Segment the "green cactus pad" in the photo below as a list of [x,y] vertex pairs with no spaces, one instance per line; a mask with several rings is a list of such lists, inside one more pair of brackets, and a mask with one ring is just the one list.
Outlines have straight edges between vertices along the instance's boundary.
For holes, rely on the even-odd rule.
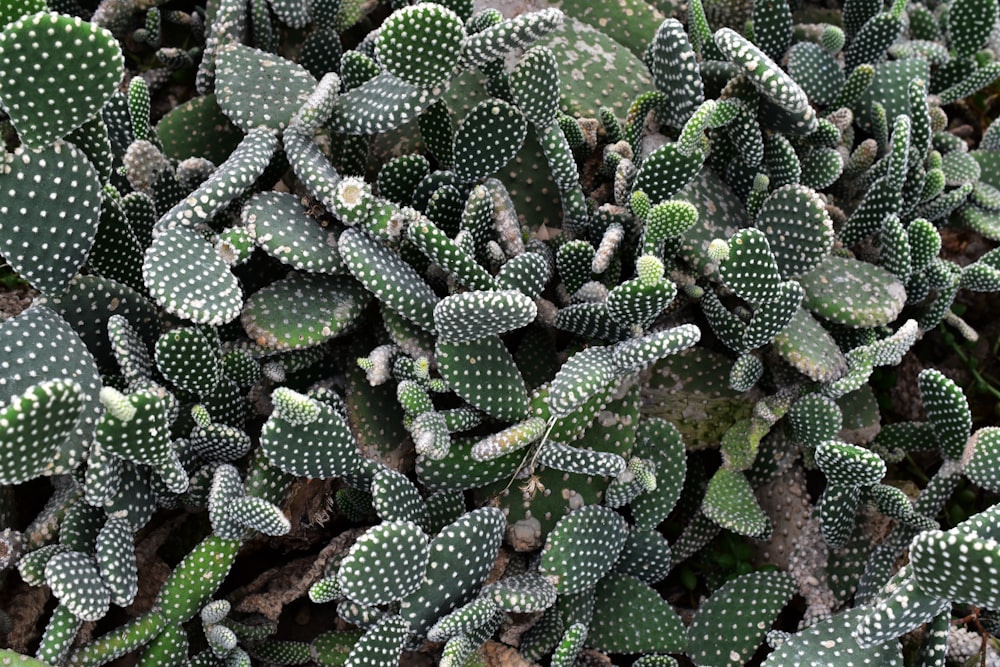
[[526,416],[528,406],[527,393],[523,379],[510,353],[499,336],[489,336],[477,340],[459,343],[450,343],[439,340],[435,349],[441,375],[452,390],[475,407],[498,419],[505,421],[514,421]]
[[720,261],[720,272],[727,285],[743,298],[752,304],[759,304],[775,300],[781,296],[781,275],[765,233],[757,229],[749,228],[740,231],[730,239],[728,256]]
[[902,568],[887,583],[870,609],[869,613],[860,620],[855,635],[858,644],[863,648],[894,641],[898,637],[916,629],[950,607],[948,599],[929,594],[921,589],[913,576],[912,567],[908,565]]
[[480,440],[473,445],[471,452],[472,459],[479,462],[488,461],[502,457],[510,453],[524,448],[541,438],[544,434],[547,422],[539,417],[532,417],[488,436]]
[[188,227],[178,226],[158,234],[144,256],[143,273],[146,286],[154,300],[168,312],[197,323],[217,325],[231,321],[238,315],[242,306],[242,294],[237,280],[216,250],[196,232]]
[[295,413],[285,410],[275,410],[261,430],[261,445],[268,458],[276,467],[291,474],[317,478],[340,476],[355,470],[361,464],[361,458],[351,433],[341,415],[327,403],[287,390],[291,398],[302,404],[305,410],[315,411],[315,418],[305,423],[294,417]]
[[383,521],[411,521],[424,528],[428,526],[429,519],[426,504],[415,485],[402,473],[384,467],[376,473],[371,483],[372,502],[376,512]]
[[855,327],[884,325],[894,320],[899,314],[906,300],[906,294],[902,284],[890,273],[880,267],[849,258],[828,256],[810,272],[800,277],[799,281],[806,292],[804,304],[817,315],[831,321]]
[[407,83],[387,72],[382,72],[373,78],[337,97],[329,124],[332,130],[341,134],[356,135],[376,134],[398,127],[415,118],[436,100],[438,90],[418,87]]
[[489,507],[477,509],[463,515],[447,526],[431,541],[429,549],[430,557],[425,575],[418,588],[401,599],[400,615],[407,620],[414,633],[425,634],[441,614],[449,611],[469,601],[486,578],[500,549],[505,523],[501,510]]
[[483,588],[482,596],[489,599],[500,609],[507,612],[516,614],[540,612],[556,603],[557,593],[553,585],[548,579],[533,571],[506,577]]
[[228,120],[219,108],[214,94],[196,97],[175,107],[160,120],[156,127],[156,133],[162,144],[166,156],[177,159],[186,159],[190,157],[202,157],[221,165],[239,143],[244,134]]
[[340,253],[352,274],[387,307],[429,331],[434,331],[434,309],[439,299],[413,268],[387,247],[356,228],[349,228],[341,234],[339,242]]
[[296,269],[318,273],[338,274],[344,271],[344,263],[337,251],[336,236],[332,230],[323,228],[305,212],[298,197],[287,193],[273,192],[263,192],[256,195],[243,207],[242,218],[257,245],[270,255]]
[[928,594],[957,603],[990,608],[1000,605],[1000,598],[995,585],[1000,559],[1000,542],[953,529],[949,531],[928,530],[918,534],[910,544],[910,561],[917,587]]
[[467,633],[473,632],[477,629],[487,626],[499,615],[499,609],[491,597],[481,596],[439,619],[428,631],[428,638],[432,641],[442,642],[450,638]]
[[[700,666],[715,667],[737,663],[746,664],[763,640],[767,630],[798,588],[793,578],[783,571],[759,571],[743,575],[727,583],[715,592],[698,610],[688,630],[690,641],[685,653]],[[725,637],[725,642],[720,642],[720,637]]]
[[[497,285],[492,276],[443,231],[428,219],[423,217],[418,221],[410,224],[407,230],[408,237],[431,261],[435,262],[469,288],[477,290],[488,290],[495,289]],[[451,186],[444,186],[456,192]],[[437,201],[432,197],[432,202]]]
[[824,441],[833,439],[841,429],[843,417],[840,409],[833,400],[820,394],[808,394],[795,401],[788,413],[789,424],[792,437],[802,445],[808,447],[815,447]]
[[615,572],[635,577],[648,584],[653,585],[665,578],[669,572],[671,567],[672,556],[669,543],[662,533],[656,530],[644,530],[636,528],[631,528],[624,546],[613,568]]
[[[928,62],[921,58],[912,58],[885,62],[877,65],[871,83],[860,92],[857,101],[853,106],[857,122],[866,130],[871,130],[875,117],[874,106],[876,102],[882,104],[887,118],[894,119],[900,115],[910,115],[911,111],[908,90],[909,83],[914,80],[930,81],[930,74]],[[854,74],[853,73],[845,86],[844,93],[850,88]]]
[[645,369],[651,364],[663,358],[680,352],[694,345],[700,338],[700,331],[695,325],[686,324],[668,329],[664,329],[641,337],[626,340],[614,345],[612,349],[612,360],[617,375],[623,375]]
[[103,617],[109,609],[111,592],[102,580],[96,563],[92,557],[76,551],[67,551],[53,555],[45,564],[45,580],[52,590],[54,596],[78,618],[85,621],[96,621]]
[[5,403],[0,404],[0,421],[8,425],[0,439],[0,481],[6,484],[17,484],[41,475],[49,469],[59,449],[76,427],[84,407],[84,397],[78,384],[65,378],[44,381],[28,387],[22,394],[9,396]]
[[557,592],[561,594],[578,593],[592,587],[611,570],[625,543],[628,533],[627,526],[622,516],[609,508],[598,505],[589,505],[562,517],[549,534],[538,569],[554,585]]
[[636,328],[643,331],[670,303],[676,294],[676,286],[671,281],[663,280],[648,284],[637,278],[620,283],[609,292],[606,304],[610,316],[621,326],[627,329]]
[[644,57],[656,88],[666,96],[663,111],[669,123],[675,127],[682,127],[694,111],[704,100],[704,88],[698,63],[683,26],[678,20],[670,18],[661,23],[648,47]]
[[[101,202],[101,189],[97,173],[85,155],[71,144],[58,141],[52,145],[35,151],[24,145],[12,153],[5,153],[4,163],[0,168],[0,186],[4,191],[4,199],[0,205],[0,251],[14,269],[43,294],[54,297],[63,292],[86,259],[97,234]],[[43,183],[61,185],[47,193],[38,185]],[[44,196],[45,204],[40,206],[39,200]]]
[[613,351],[611,347],[592,346],[576,353],[563,364],[549,388],[548,404],[551,414],[557,417],[566,416],[584,404],[590,397],[603,391],[615,379],[616,373]]
[[765,234],[781,275],[787,279],[809,272],[829,253],[834,241],[833,225],[823,202],[811,188],[795,185],[786,185],[772,192],[764,202],[757,215],[755,226]]
[[988,36],[991,28],[997,19],[998,9],[996,3],[979,0],[955,0],[950,6],[950,10],[948,14],[948,41],[956,57],[960,57],[973,55],[982,47]]
[[654,590],[634,577],[615,573],[611,573],[600,581],[596,588],[594,615],[589,627],[588,644],[599,650],[616,653],[661,652],[679,652],[685,649],[687,642],[686,631],[679,617],[667,602]]
[[694,151],[689,155],[681,154],[678,144],[667,144],[655,150],[642,162],[632,187],[632,192],[643,191],[654,206],[666,200],[670,199],[691,182],[701,170],[704,156],[700,151]]
[[137,594],[139,584],[132,526],[123,518],[109,516],[98,534],[96,542],[96,559],[102,579],[111,593],[111,601],[122,607],[130,605]]
[[241,44],[227,44],[219,48],[216,57],[217,69],[215,93],[218,105],[234,124],[246,133],[256,127],[265,127],[277,130],[284,129],[316,88],[317,82],[305,68],[282,57]]
[[[386,615],[364,633],[353,645],[346,659],[342,664],[346,667],[359,667],[386,666],[398,664],[405,642],[410,631],[406,621],[395,615]],[[338,654],[344,649],[338,648]],[[338,661],[343,656],[337,656]],[[326,651],[323,655],[330,655]],[[323,664],[334,664],[327,662]]]
[[158,339],[155,350],[158,370],[175,386],[198,396],[207,396],[222,379],[221,354],[218,339],[197,327],[180,327],[164,334]]
[[507,164],[521,148],[527,133],[527,121],[517,108],[499,99],[490,99],[477,104],[462,120],[455,135],[453,152],[455,161],[455,172],[462,181],[471,182],[490,176]]
[[462,55],[464,62],[476,67],[482,67],[505,56],[516,48],[526,48],[543,36],[557,28],[563,21],[563,12],[554,8],[547,8],[539,11],[524,13],[513,18],[490,26],[468,37],[464,42]]
[[800,632],[789,637],[768,656],[763,663],[764,667],[777,667],[785,665],[818,663],[832,667],[858,667],[862,665],[881,665],[885,667],[902,667],[903,661],[899,643],[895,638],[889,642],[861,649],[854,637],[855,629],[868,610],[862,607],[842,612],[819,622]]
[[917,376],[923,405],[938,441],[938,445],[947,458],[956,460],[961,458],[971,433],[972,417],[968,403],[962,390],[957,383],[935,369],[925,369]]
[[829,382],[842,376],[847,370],[847,361],[834,339],[806,309],[800,307],[787,326],[774,339],[775,346],[780,355],[799,371],[814,380],[822,382]]
[[537,455],[537,463],[556,470],[575,474],[605,477],[616,477],[625,469],[626,463],[624,459],[616,453],[593,451],[549,440],[541,447]]
[[445,83],[457,67],[465,34],[463,23],[455,13],[442,5],[427,2],[405,7],[393,13],[383,24],[378,33],[375,49],[379,61],[386,70],[400,79],[415,86],[430,87]]
[[438,490],[454,490],[459,491],[484,486],[511,476],[515,473],[524,455],[516,451],[502,457],[484,462],[478,462],[472,459],[471,450],[477,439],[470,440],[453,442],[442,458],[436,460],[430,456],[419,457],[417,461],[417,473],[422,484],[431,489]]
[[265,349],[288,350],[307,348],[341,335],[352,328],[370,300],[368,293],[355,281],[349,277],[306,273],[294,273],[256,292],[244,304],[240,319],[247,334]]
[[343,594],[359,604],[376,605],[398,600],[414,592],[421,585],[429,560],[427,537],[416,523],[409,521],[387,521],[372,527],[358,539],[341,562],[338,575]]
[[883,478],[886,472],[886,465],[877,454],[860,446],[834,440],[828,440],[818,445],[814,453],[817,464],[824,473],[831,484],[842,486],[865,486],[875,484]]
[[536,307],[534,301],[517,291],[507,290],[492,292],[467,292],[447,297],[441,300],[434,309],[435,325],[441,341],[454,343],[469,342],[481,338],[516,330],[529,324],[536,317]]
[[769,518],[759,506],[749,483],[743,473],[725,468],[720,468],[709,481],[702,507],[705,514],[719,525],[739,534],[759,539],[764,538],[771,532],[771,524]]
[[987,426],[977,430],[968,441],[965,457],[967,461],[964,472],[969,479],[978,486],[995,493],[1000,489],[1000,480],[997,473],[995,463],[1000,457],[1000,431],[997,427]]
[[[0,70],[7,74],[0,78],[0,98],[22,142],[29,147],[40,148],[66,135],[96,115],[115,91],[122,77],[124,66],[123,56],[117,41],[110,32],[94,23],[52,12],[42,12],[21,18],[7,25],[0,33]],[[30,53],[37,56],[30,75],[21,75],[23,58],[19,53]]]
[[559,76],[556,59],[551,50],[543,45],[528,50],[518,63],[511,74],[508,81],[512,98],[530,123],[538,129],[549,127],[555,119],[559,106]]
[[542,255],[532,252],[526,252],[518,255],[505,262],[495,278],[498,286],[502,289],[512,289],[520,291],[531,299],[535,299],[540,296],[551,276],[551,266]]

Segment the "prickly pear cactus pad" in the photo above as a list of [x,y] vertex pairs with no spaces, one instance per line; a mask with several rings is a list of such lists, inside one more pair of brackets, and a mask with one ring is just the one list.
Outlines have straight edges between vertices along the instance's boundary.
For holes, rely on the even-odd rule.
[[[0,100],[23,142],[30,147],[41,148],[57,139],[64,137],[96,114],[115,91],[123,75],[123,56],[117,41],[110,32],[94,23],[53,12],[43,12],[23,17],[7,25],[0,33],[0,93]],[[30,54],[34,63],[31,76],[22,76],[24,59],[22,54]]]
[[[69,282],[82,267],[97,234],[101,201],[100,184],[97,173],[84,153],[70,143],[58,141],[51,145],[33,149],[23,146],[13,153],[4,153],[4,163],[0,168],[0,187],[5,192],[0,208],[0,251],[15,270],[44,294],[55,297],[67,288]],[[49,194],[43,193],[43,183],[60,185]],[[40,208],[37,202],[43,196],[46,204]]]

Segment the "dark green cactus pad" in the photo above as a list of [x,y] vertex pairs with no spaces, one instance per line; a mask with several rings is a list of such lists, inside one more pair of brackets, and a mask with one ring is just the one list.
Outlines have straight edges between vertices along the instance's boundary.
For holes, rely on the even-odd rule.
[[656,418],[645,418],[639,424],[636,435],[636,442],[633,455],[653,462],[656,471],[657,483],[655,489],[642,493],[631,502],[630,508],[637,527],[641,530],[653,530],[668,516],[678,499],[685,479],[687,465],[683,440],[679,431],[668,421]]
[[384,521],[412,521],[426,530],[429,520],[427,507],[416,486],[402,473],[384,467],[376,473],[371,483],[372,503],[377,514]]
[[441,167],[450,168],[454,166],[453,149],[455,126],[454,114],[445,102],[439,99],[425,109],[418,118],[418,124],[420,131],[420,135],[427,149],[436,160]]
[[616,653],[661,652],[682,652],[687,644],[686,631],[679,617],[669,604],[656,591],[634,577],[615,573],[611,573],[599,582],[596,588],[594,615],[589,627],[588,644],[599,650]]
[[91,271],[129,286],[133,289],[140,291],[144,289],[141,271],[142,248],[129,223],[118,201],[114,196],[106,194],[102,202],[99,227],[87,263]]
[[[41,474],[62,474],[79,465],[91,443],[95,426],[103,411],[98,395],[102,383],[93,359],[80,339],[67,322],[48,307],[37,305],[0,324],[0,365],[5,370],[0,377],[0,403],[4,404],[4,410],[17,412],[13,405],[31,392],[40,402],[56,406],[63,402],[58,396],[67,392],[79,394],[82,405],[66,437],[55,443],[38,447],[33,439],[42,434],[33,434],[28,439],[34,452],[29,457],[33,464],[24,465],[25,452],[20,451],[28,443],[11,434],[11,440],[3,448],[3,477],[13,477],[8,483],[18,483]],[[50,386],[54,391],[52,398],[44,398],[37,379],[45,377],[44,383],[61,382]],[[69,416],[62,416],[50,425],[56,427]],[[43,411],[50,418],[57,418],[55,413]]]
[[1000,431],[997,427],[987,426],[977,430],[969,440],[966,450],[968,459],[964,472],[971,481],[980,487],[995,493],[1000,489],[1000,480],[997,473],[995,463],[1000,457]]
[[777,297],[758,306],[744,332],[742,341],[744,349],[751,350],[760,347],[769,342],[787,326],[798,310],[804,295],[802,288],[795,280],[784,281],[780,286]]
[[856,120],[864,129],[871,131],[875,117],[874,106],[876,102],[882,104],[887,118],[894,119],[900,115],[910,115],[911,109],[908,91],[910,82],[917,79],[930,81],[929,64],[921,57],[884,62],[876,66],[874,76],[853,106]]
[[857,626],[868,610],[862,606],[839,613],[789,637],[767,656],[763,667],[778,667],[783,665],[819,663],[833,667],[858,667],[862,665],[882,665],[886,667],[900,667],[904,664],[899,643],[894,637],[892,641],[861,649],[854,637]]
[[356,228],[349,228],[342,233],[339,240],[340,253],[352,274],[387,307],[429,331],[434,332],[434,308],[438,301],[438,297],[413,268],[386,246]]
[[156,124],[156,133],[162,144],[165,155],[171,158],[184,159],[191,157],[203,157],[219,165],[229,156],[239,143],[243,134],[219,108],[214,94],[196,97],[175,107]]
[[928,594],[957,603],[991,608],[1000,605],[1000,597],[994,584],[998,573],[997,563],[1000,558],[1000,545],[996,540],[982,537],[976,534],[953,529],[949,531],[929,530],[919,533],[912,541],[910,547],[910,561],[917,587]]
[[540,612],[556,603],[557,593],[552,583],[545,577],[534,571],[529,571],[523,573],[505,577],[497,582],[484,587],[482,594],[484,598],[490,599],[500,610],[516,614]]
[[145,253],[143,265],[144,280],[152,298],[168,312],[196,323],[215,325],[224,324],[236,318],[242,307],[242,293],[237,280],[223,259],[203,237],[189,227],[177,226],[159,233]]
[[379,196],[386,198],[401,205],[412,205],[414,192],[417,186],[429,173],[429,162],[424,156],[417,154],[409,154],[393,158],[384,164],[380,170],[377,179]]
[[948,42],[956,57],[961,57],[974,55],[986,41],[991,29],[997,18],[998,10],[996,3],[982,0],[956,0],[950,6],[950,10],[948,14]]
[[419,480],[427,488],[435,490],[452,490],[459,491],[484,486],[505,479],[509,479],[516,471],[524,456],[519,450],[498,458],[480,462],[474,460],[471,455],[472,448],[478,439],[454,441],[443,458],[437,460],[426,456],[418,458],[416,467]]
[[796,277],[810,271],[829,253],[834,241],[833,224],[824,204],[815,191],[807,187],[795,185],[786,185],[772,192],[763,203],[757,215],[755,226],[764,233],[782,277],[786,279]]
[[403,8],[393,13],[381,26],[376,41],[375,50],[379,61],[386,70],[400,79],[415,86],[430,87],[445,84],[456,68],[460,57],[465,33],[462,20],[450,9],[435,3],[421,3]]
[[474,632],[479,628],[489,626],[498,615],[500,611],[491,597],[483,595],[475,599],[441,618],[429,629],[428,636],[431,641],[441,642],[456,636]]
[[49,469],[60,448],[76,427],[84,407],[84,399],[80,385],[70,379],[53,379],[30,386],[20,395],[10,395],[4,403],[0,404],[0,420],[8,425],[0,439],[0,479],[7,484],[17,484],[41,475]]
[[556,267],[564,285],[569,293],[573,294],[585,283],[591,278],[591,269],[595,252],[591,244],[581,239],[575,239],[562,244],[556,252]]
[[321,226],[305,212],[298,197],[287,193],[273,192],[263,192],[254,196],[243,208],[242,218],[256,244],[269,254],[296,269],[318,273],[338,274],[344,271],[344,264],[337,250],[335,231]]
[[773,60],[778,61],[784,56],[792,39],[792,15],[787,3],[764,0],[755,0],[752,13],[753,37],[756,45]]
[[925,369],[917,376],[923,405],[937,439],[938,445],[948,459],[956,460],[961,459],[972,429],[972,416],[964,392],[955,382],[936,369]]
[[704,100],[704,88],[697,59],[682,24],[678,20],[670,18],[661,23],[647,49],[644,58],[656,88],[666,96],[662,111],[669,123],[675,127],[682,127],[694,111]]
[[352,135],[365,135],[381,133],[398,127],[417,117],[437,99],[435,89],[422,88],[405,82],[387,72],[383,72],[337,98],[329,125],[334,132]]
[[844,72],[831,53],[819,45],[812,42],[798,42],[788,53],[788,73],[800,86],[812,103],[822,107],[832,104],[837,98],[844,86]]
[[164,334],[158,339],[155,349],[158,370],[175,386],[200,397],[208,395],[222,379],[221,359],[222,355],[218,340],[214,335],[195,327],[180,327]]
[[59,542],[72,549],[83,552],[89,552],[94,551],[98,534],[105,521],[102,510],[86,503],[76,503],[68,508],[59,527]]
[[950,609],[949,599],[923,591],[917,583],[913,574],[912,566],[908,565],[900,569],[884,587],[867,614],[859,621],[855,637],[859,645],[864,648],[893,641],[898,637],[908,633],[929,622],[938,615]]
[[592,346],[576,353],[563,364],[549,388],[548,407],[553,416],[560,417],[568,415],[585,403],[590,397],[601,393],[615,380],[616,370],[612,347]]
[[45,580],[52,590],[54,596],[78,618],[85,621],[96,621],[103,617],[109,609],[111,592],[102,579],[93,557],[76,551],[67,551],[53,555],[45,564]]
[[906,300],[906,294],[902,284],[890,273],[880,267],[853,259],[835,256],[827,256],[810,272],[800,277],[799,281],[806,292],[804,303],[815,314],[831,321],[855,327],[884,325],[894,320],[899,314]]
[[[700,606],[688,630],[689,643],[685,653],[701,667],[719,667],[736,663],[745,664],[761,644],[768,629],[797,590],[797,585],[789,574],[779,571],[759,571],[746,574],[728,582],[713,593],[709,600]],[[720,637],[726,640],[720,643]]]
[[548,47],[539,46],[528,50],[518,63],[509,77],[508,83],[513,100],[530,123],[538,129],[548,128],[556,118],[559,107],[559,75],[556,58]]
[[292,350],[314,346],[349,331],[370,301],[369,293],[350,277],[307,273],[294,273],[256,292],[244,304],[240,319],[247,334],[261,346],[273,350]]
[[559,594],[578,593],[592,587],[611,570],[625,544],[629,532],[622,516],[610,508],[598,505],[589,505],[574,511],[559,520],[548,536],[538,570],[552,583]]
[[28,15],[47,10],[46,3],[42,0],[13,0],[0,10],[0,27],[7,26],[16,20]]
[[482,584],[493,565],[501,545],[505,523],[501,510],[494,508],[481,508],[463,515],[447,526],[431,541],[429,549],[430,557],[425,575],[418,588],[401,599],[400,615],[408,621],[414,633],[424,635],[441,615],[468,602]]
[[124,607],[132,603],[138,591],[138,576],[132,528],[125,519],[118,517],[108,517],[97,537],[95,555],[102,579],[111,593],[111,600],[114,604]]
[[512,356],[498,336],[489,336],[477,340],[459,343],[450,343],[439,340],[435,349],[441,375],[453,391],[474,406],[496,418],[505,421],[515,421],[526,416],[528,405],[526,388]]
[[668,329],[664,329],[641,337],[629,339],[616,344],[612,347],[612,360],[617,374],[621,376],[642,370],[651,364],[665,357],[676,354],[694,345],[700,338],[700,331],[695,325],[686,324]]
[[[361,458],[351,433],[341,415],[328,404],[284,388],[274,390],[281,400],[261,430],[261,445],[268,458],[276,467],[291,474],[317,478],[340,476],[353,471],[361,465]],[[282,409],[285,404],[289,409]]]
[[[13,153],[5,153],[5,160],[0,172],[0,186],[4,191],[4,199],[0,206],[0,251],[15,271],[45,295],[56,296],[63,291],[85,261],[97,234],[101,202],[101,188],[97,173],[85,155],[71,144],[60,141],[36,151],[22,145]],[[60,183],[59,187],[46,192],[37,184]],[[41,207],[36,199],[45,195],[45,204]]]
[[670,546],[665,536],[657,530],[644,530],[636,528],[631,528],[624,546],[618,558],[613,567],[614,572],[635,577],[648,584],[652,585],[664,579],[670,571],[672,558]]
[[[217,69],[215,93],[218,105],[234,124],[246,133],[256,127],[266,127],[277,131],[285,128],[316,87],[316,80],[304,67],[274,54],[240,44],[228,44],[219,48],[216,57]],[[255,76],[248,76],[247,72],[253,72]]]
[[720,468],[713,476],[708,485],[703,502],[702,509],[707,516],[719,525],[739,534],[758,539],[766,538],[770,534],[772,526],[768,517],[760,507],[754,495],[753,490],[743,473],[725,468]]
[[207,504],[210,521],[213,533],[218,536],[229,539],[242,539],[246,533],[245,528],[229,511],[233,502],[245,495],[244,487],[238,470],[230,464],[216,466],[209,491]]
[[[446,271],[457,278],[463,285],[475,290],[488,290],[495,289],[497,285],[492,276],[441,229],[428,219],[421,217],[418,221],[411,223],[407,230],[408,238],[432,261],[438,264]],[[450,186],[443,186],[457,194],[457,190]],[[432,197],[431,204],[439,200]]]
[[[6,110],[23,143],[29,147],[40,148],[66,135],[97,114],[116,89],[121,80],[124,66],[122,53],[115,37],[107,29],[81,19],[50,12],[42,12],[18,19],[0,31],[0,70],[7,74],[0,78],[0,93]],[[38,55],[29,75],[21,75],[23,52]]]
[[340,564],[338,576],[343,594],[357,603],[368,605],[377,605],[401,599],[417,590],[423,580],[429,560],[427,537],[416,523],[409,521],[389,521],[378,524],[359,537]]
[[502,289],[516,289],[533,300],[540,296],[551,276],[552,270],[550,263],[540,254],[532,252],[526,252],[518,255],[505,262],[496,276],[497,285]]
[[435,325],[440,341],[452,343],[470,342],[484,337],[501,334],[524,327],[535,318],[537,309],[533,300],[517,291],[506,290],[491,292],[465,292],[442,299],[434,309]]
[[564,307],[557,312],[554,325],[557,329],[561,329],[587,338],[605,340],[620,340],[626,338],[629,332],[611,318],[604,303],[595,303],[585,302]]
[[488,177],[506,165],[520,149],[527,132],[527,123],[524,116],[517,108],[499,99],[490,99],[477,104],[461,122],[455,135],[453,152],[455,161],[455,172],[461,180],[468,182]]
[[609,315],[623,328],[637,330],[645,330],[670,303],[676,294],[676,286],[669,280],[659,280],[653,283],[649,283],[637,278],[620,283],[609,292],[606,304]]
[[388,667],[398,664],[405,642],[410,631],[406,621],[396,615],[386,615],[364,633],[352,647],[346,661],[342,663],[346,667]]
[[654,206],[673,197],[693,180],[701,170],[704,156],[699,150],[686,155],[681,152],[678,144],[667,144],[655,150],[642,162],[632,187],[632,192],[643,191]]
[[815,447],[824,441],[834,439],[842,427],[843,417],[840,409],[833,400],[820,394],[808,394],[795,401],[788,413],[789,425],[792,437],[805,447]]
[[874,452],[860,446],[828,439],[815,448],[814,454],[816,462],[832,485],[845,486],[866,486],[874,484],[881,480],[886,472],[885,462]]
[[781,296],[781,275],[765,233],[757,229],[749,228],[740,231],[730,239],[728,256],[720,261],[720,272],[727,285],[748,302],[755,305],[775,300]]
[[816,117],[809,104],[806,94],[800,86],[761,50],[748,40],[729,28],[722,28],[714,34],[714,42],[727,58],[745,72],[750,81],[761,94],[782,110],[796,117],[795,125],[800,133],[807,134],[815,128],[817,123]]

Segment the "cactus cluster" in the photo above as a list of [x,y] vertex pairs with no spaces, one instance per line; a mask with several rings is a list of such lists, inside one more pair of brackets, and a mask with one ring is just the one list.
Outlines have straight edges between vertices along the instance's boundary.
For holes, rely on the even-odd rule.
[[[30,308],[0,324],[0,518],[0,634],[24,621],[6,602],[45,586],[55,600],[36,637],[22,631],[0,654],[1,664],[92,667],[133,653],[139,665],[398,665],[417,650],[451,666],[543,661],[566,667],[606,654],[631,654],[635,665],[904,665],[941,665],[958,655],[986,659],[997,640],[1000,504],[944,527],[943,510],[958,487],[1000,493],[1000,429],[978,425],[959,384],[934,368],[918,374],[924,421],[884,421],[877,379],[938,326],[976,337],[955,302],[964,292],[1000,292],[1000,249],[958,262],[941,247],[953,230],[1000,242],[1000,125],[989,126],[973,150],[948,121],[1000,77],[997,0],[847,1],[817,24],[798,17],[784,0],[714,6],[566,1],[510,14],[471,0],[387,4],[342,0],[214,0],[190,12],[132,0],[102,0],[94,11],[69,0],[14,0],[0,9],[0,256],[38,294]],[[687,578],[722,543],[754,546],[746,570]],[[308,638],[287,636],[287,619],[307,611],[327,624]],[[16,491],[50,487],[51,499],[32,521]],[[905,475],[917,457],[938,467],[915,483]],[[302,560],[284,565],[259,553],[297,550]],[[191,99],[155,112],[178,84]],[[970,629],[983,647],[968,651]]]

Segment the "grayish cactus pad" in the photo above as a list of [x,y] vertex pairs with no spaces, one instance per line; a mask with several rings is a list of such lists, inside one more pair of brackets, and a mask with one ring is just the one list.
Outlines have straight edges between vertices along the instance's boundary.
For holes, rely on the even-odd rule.
[[316,87],[316,81],[305,68],[282,57],[241,44],[235,43],[220,47],[216,56],[217,69],[215,94],[219,106],[235,125],[247,133],[255,127],[265,127],[277,130],[285,128]]
[[785,665],[818,663],[832,667],[860,667],[864,665],[879,665],[883,667],[902,667],[903,660],[899,644],[896,640],[866,648],[860,648],[852,635],[858,623],[867,611],[863,607],[842,612],[818,623],[788,638],[769,655],[764,662],[764,667],[780,667]]

